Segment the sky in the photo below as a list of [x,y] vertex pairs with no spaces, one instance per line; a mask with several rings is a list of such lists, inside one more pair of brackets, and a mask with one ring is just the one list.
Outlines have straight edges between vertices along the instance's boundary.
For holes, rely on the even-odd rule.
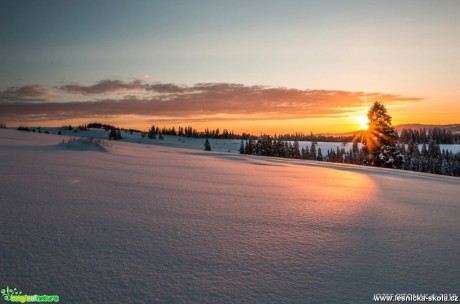
[[460,1],[354,1],[120,1],[114,0],[72,1],[14,1],[0,0],[0,121],[10,126],[55,126],[95,122],[110,123],[117,126],[147,129],[153,124],[163,126],[192,126],[199,129],[220,127],[240,132],[284,133],[297,131],[323,133],[345,132],[359,129],[365,114],[375,99],[385,104],[395,124],[412,123],[440,124],[459,123],[460,101]]

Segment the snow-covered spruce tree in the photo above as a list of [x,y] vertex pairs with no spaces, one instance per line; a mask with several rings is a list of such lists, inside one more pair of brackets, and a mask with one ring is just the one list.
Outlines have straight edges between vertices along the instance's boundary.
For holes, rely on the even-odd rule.
[[375,101],[368,113],[367,116],[369,120],[369,128],[367,132],[370,132],[368,139],[363,143],[369,154],[368,159],[368,164],[372,166],[392,168],[401,168],[404,161],[404,157],[397,147],[396,145],[397,139],[397,133],[391,122],[391,117],[382,103]]
[[153,124],[152,126],[149,130],[147,134],[147,137],[150,139],[156,139],[156,132],[155,127]]
[[250,136],[245,146],[245,154],[255,154],[255,145],[253,140]]
[[209,141],[206,137],[204,145],[204,150],[207,151],[211,151],[211,146]]
[[313,142],[311,143],[310,152],[310,158],[308,159],[315,160],[316,160],[317,156],[316,151],[316,146],[315,142]]
[[112,140],[116,140],[117,138],[117,134],[115,129],[111,129],[109,133],[109,139]]
[[118,130],[116,129],[111,129],[109,135],[109,139],[112,140],[117,140],[122,139],[121,133],[119,129]]
[[255,153],[256,155],[265,156],[272,156],[272,138],[266,134],[258,139],[255,145]]
[[301,157],[300,148],[299,143],[297,139],[295,139],[292,147],[293,151],[293,155],[292,157],[296,159],[300,159]]
[[318,148],[317,159],[319,161],[323,161],[323,157],[322,153],[321,148]]
[[241,141],[239,151],[240,154],[245,154],[245,148],[244,141],[242,138]]

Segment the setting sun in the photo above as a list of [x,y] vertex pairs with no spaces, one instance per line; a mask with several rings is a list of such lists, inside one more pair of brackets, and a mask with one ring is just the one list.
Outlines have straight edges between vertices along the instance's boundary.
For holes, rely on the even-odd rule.
[[367,130],[368,128],[369,119],[364,115],[360,115],[362,116],[357,116],[356,118],[356,122],[360,124],[361,130]]

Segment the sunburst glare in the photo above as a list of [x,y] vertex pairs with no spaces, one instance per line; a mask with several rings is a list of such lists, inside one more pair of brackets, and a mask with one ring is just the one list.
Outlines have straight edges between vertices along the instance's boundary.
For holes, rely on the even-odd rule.
[[361,116],[357,116],[355,120],[356,120],[356,122],[360,124],[361,130],[367,130],[369,126],[369,121],[368,117],[364,115],[359,115]]

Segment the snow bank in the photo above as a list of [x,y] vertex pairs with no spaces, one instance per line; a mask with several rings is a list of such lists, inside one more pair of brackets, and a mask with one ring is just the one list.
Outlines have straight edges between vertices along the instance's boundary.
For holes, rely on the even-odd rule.
[[279,159],[151,145],[117,142],[105,153],[56,148],[61,137],[53,135],[0,130],[0,205],[1,209],[0,276],[3,286],[15,287],[28,294],[58,294],[63,303],[304,303],[370,303],[374,293],[459,293],[460,214],[459,179],[425,174],[308,161]]

